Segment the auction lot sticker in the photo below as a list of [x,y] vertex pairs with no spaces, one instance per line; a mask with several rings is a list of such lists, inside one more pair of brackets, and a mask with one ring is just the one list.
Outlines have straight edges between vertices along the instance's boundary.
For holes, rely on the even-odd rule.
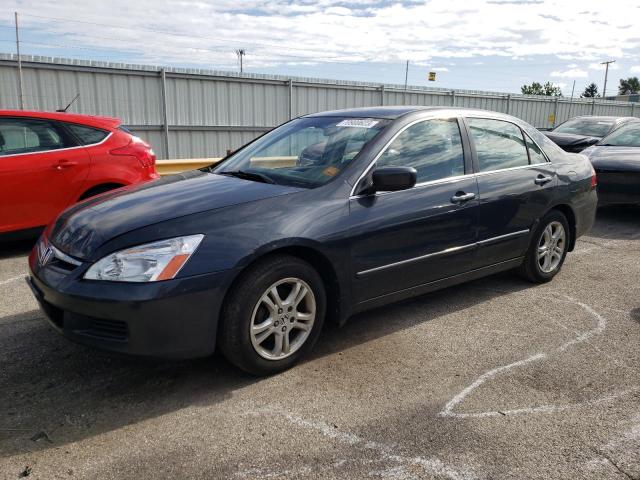
[[371,128],[377,124],[379,120],[367,119],[361,119],[346,119],[340,122],[335,126],[340,127],[350,127],[367,128]]

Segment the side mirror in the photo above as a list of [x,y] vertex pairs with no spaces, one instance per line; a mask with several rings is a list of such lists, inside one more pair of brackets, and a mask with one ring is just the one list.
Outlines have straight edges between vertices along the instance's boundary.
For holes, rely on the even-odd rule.
[[371,190],[375,192],[380,191],[398,191],[412,188],[416,184],[417,176],[417,170],[411,167],[389,166],[391,167],[382,167],[374,170],[372,174],[372,181]]

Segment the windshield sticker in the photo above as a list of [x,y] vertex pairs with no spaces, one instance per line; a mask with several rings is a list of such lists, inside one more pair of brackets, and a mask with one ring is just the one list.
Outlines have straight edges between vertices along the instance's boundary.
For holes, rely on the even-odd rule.
[[335,127],[348,127],[367,128],[371,128],[380,122],[378,120],[366,119],[347,119],[338,123]]

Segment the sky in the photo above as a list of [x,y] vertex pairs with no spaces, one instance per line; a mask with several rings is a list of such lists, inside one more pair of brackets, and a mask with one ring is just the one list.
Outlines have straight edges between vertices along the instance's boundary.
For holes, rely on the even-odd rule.
[[[597,83],[602,93],[604,66],[599,62],[616,60],[610,67],[607,95],[615,94],[620,77],[640,76],[640,0],[469,0],[463,1],[441,0],[215,0],[57,0],[53,1],[3,0],[0,15],[0,53],[15,53],[14,11],[18,11],[22,53],[81,59],[237,71],[239,67],[236,50],[244,49],[243,65],[246,72],[399,84],[405,83],[405,65],[409,61],[408,84],[434,87],[519,93],[523,84],[549,81],[561,87],[564,95],[570,96],[574,79],[576,97],[590,81]],[[427,80],[429,71],[438,72],[434,83]]]

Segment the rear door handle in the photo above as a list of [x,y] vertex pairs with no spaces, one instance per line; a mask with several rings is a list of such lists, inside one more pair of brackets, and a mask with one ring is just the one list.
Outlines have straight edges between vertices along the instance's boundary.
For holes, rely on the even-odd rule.
[[540,174],[537,177],[534,181],[536,184],[541,186],[544,185],[549,182],[552,181],[552,177]]
[[78,162],[66,160],[61,160],[52,167],[56,169],[57,170],[61,170],[78,165]]
[[452,197],[451,198],[451,202],[454,203],[463,203],[470,200],[474,199],[476,197],[475,193],[470,193],[458,192]]

